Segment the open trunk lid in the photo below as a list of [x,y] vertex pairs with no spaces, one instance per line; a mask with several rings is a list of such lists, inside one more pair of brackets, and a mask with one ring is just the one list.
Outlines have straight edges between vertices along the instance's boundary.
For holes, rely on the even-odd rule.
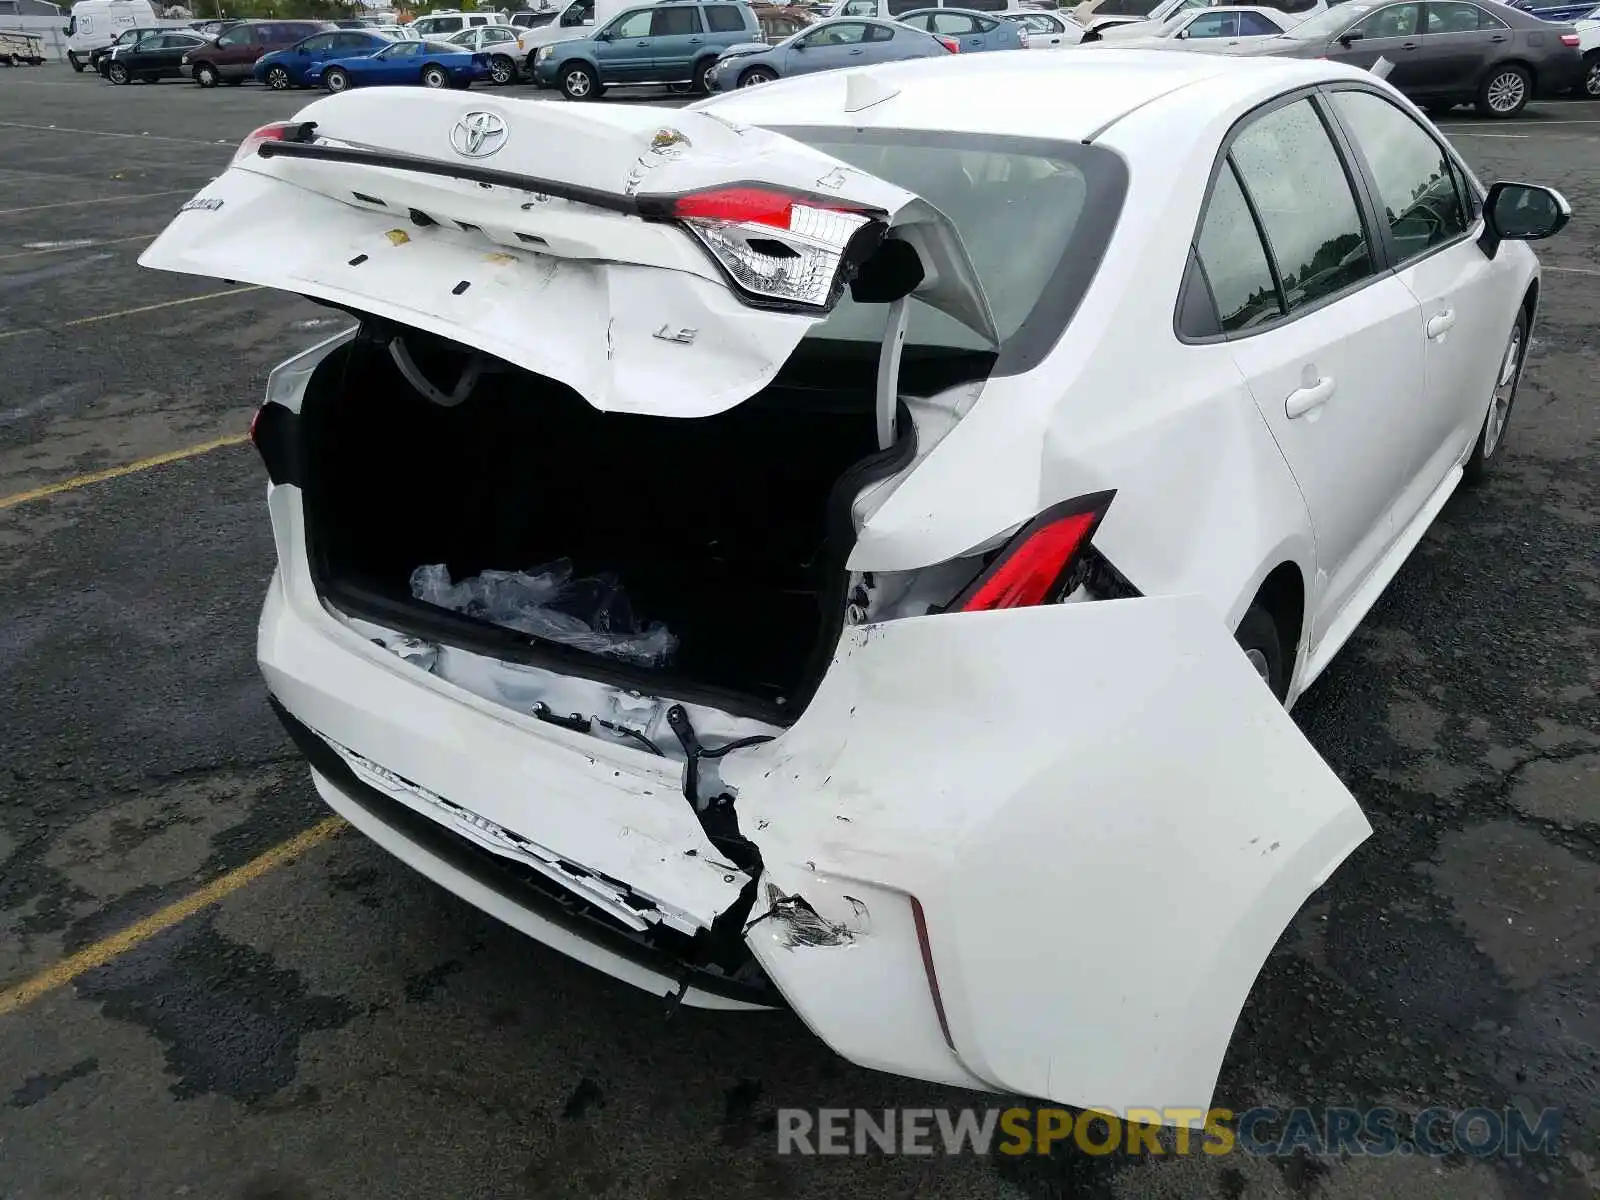
[[994,340],[991,311],[959,235],[946,217],[914,194],[772,131],[733,124],[706,110],[561,105],[515,100],[483,101],[423,90],[383,89],[329,96],[246,138],[229,169],[199,192],[139,259],[143,266],[268,286],[434,333],[566,384],[600,410],[690,418],[726,410],[760,391],[887,240],[911,245],[918,265],[907,269],[900,253],[896,286]]

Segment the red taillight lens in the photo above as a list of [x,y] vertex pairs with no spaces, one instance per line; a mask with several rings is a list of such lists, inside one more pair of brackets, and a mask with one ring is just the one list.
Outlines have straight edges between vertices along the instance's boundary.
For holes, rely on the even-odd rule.
[[959,41],[948,37],[938,36],[937,39],[950,53],[958,53],[960,49]]
[[270,141],[290,141],[290,131],[297,129],[298,125],[292,122],[274,122],[257,128],[245,137],[232,158],[230,165],[254,154],[262,143]]
[[950,611],[970,612],[1036,606],[1049,600],[1103,517],[1113,493],[1102,493],[1067,502],[1048,510],[1018,532],[986,570],[950,605]]
[[922,961],[936,1015],[946,1043],[954,1053],[955,1048],[949,1027],[935,970],[924,911],[919,901],[914,897],[909,897]]
[[257,428],[261,418],[262,413],[266,406],[262,405],[256,410],[251,419],[248,432],[248,436],[252,444],[259,448],[259,442],[257,439]]
[[1560,35],[1560,40],[1563,45],[1569,47],[1578,47],[1581,41],[1580,36],[1576,33],[1564,33]]
[[796,208],[830,212],[861,213],[857,207],[820,198],[802,197],[778,190],[755,187],[728,187],[687,194],[672,201],[671,215],[680,220],[703,220],[766,225],[780,229],[793,229]]

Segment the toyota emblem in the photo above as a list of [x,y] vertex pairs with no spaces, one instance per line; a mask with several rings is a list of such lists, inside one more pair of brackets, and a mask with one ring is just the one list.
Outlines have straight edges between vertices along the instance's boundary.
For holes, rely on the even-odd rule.
[[451,144],[458,153],[467,157],[480,158],[495,154],[505,143],[508,136],[508,129],[504,120],[496,114],[485,111],[472,111],[464,115],[454,126],[451,133]]

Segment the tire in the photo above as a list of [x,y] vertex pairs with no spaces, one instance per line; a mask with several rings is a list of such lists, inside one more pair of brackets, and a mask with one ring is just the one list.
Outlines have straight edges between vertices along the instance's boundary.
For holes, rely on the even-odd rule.
[[1436,119],[1450,114],[1456,106],[1454,103],[1434,102],[1422,106],[1429,116]]
[[445,89],[451,84],[447,71],[436,65],[431,64],[423,68],[420,79],[421,84],[424,88],[435,89]]
[[778,78],[777,74],[768,68],[758,66],[747,69],[738,78],[737,84],[739,88],[758,86],[774,81]]
[[323,75],[323,86],[329,93],[338,93],[347,90],[350,86],[350,79],[346,71],[337,67],[333,67],[326,70]]
[[695,93],[701,95],[707,95],[712,91],[712,87],[709,76],[716,62],[716,58],[708,58],[694,68],[692,88]]
[[86,64],[78,59],[70,50],[66,55],[69,64],[75,73],[81,73],[86,69]]
[[560,89],[567,100],[578,102],[592,100],[598,92],[598,84],[592,69],[581,63],[572,63],[563,66],[559,73],[559,83]]
[[128,85],[132,79],[125,65],[114,61],[109,65],[106,76],[111,83],[119,85]]
[[1290,670],[1293,664],[1285,657],[1284,642],[1272,613],[1258,603],[1252,603],[1236,629],[1235,639],[1247,658],[1277,699],[1282,702],[1287,698]]
[[499,86],[506,86],[516,82],[518,71],[515,61],[507,55],[498,55],[491,56],[490,65],[490,77],[492,82]]
[[1491,392],[1489,406],[1472,452],[1463,468],[1463,481],[1475,485],[1485,478],[1502,450],[1526,357],[1529,328],[1529,319],[1526,309],[1520,309],[1510,333]]
[[204,88],[216,88],[220,80],[216,69],[212,64],[203,62],[193,67],[192,76],[196,84]]
[[1522,112],[1531,97],[1534,83],[1527,69],[1515,64],[1503,64],[1492,68],[1486,73],[1479,88],[1476,105],[1478,112],[1484,116],[1499,119],[1515,117]]
[[1584,79],[1582,87],[1583,92],[1590,100],[1600,100],[1600,49],[1594,49],[1585,54],[1583,60]]
[[265,74],[264,82],[269,89],[280,91],[289,90],[292,86],[292,81],[286,69],[278,65],[272,65]]

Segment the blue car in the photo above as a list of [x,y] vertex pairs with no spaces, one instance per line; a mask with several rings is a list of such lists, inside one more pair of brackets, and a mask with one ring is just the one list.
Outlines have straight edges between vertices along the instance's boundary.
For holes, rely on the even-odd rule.
[[341,92],[351,87],[378,85],[418,85],[430,88],[467,88],[474,82],[490,79],[492,71],[489,54],[469,52],[448,43],[428,41],[396,41],[367,56],[338,59],[310,67],[306,73],[307,83],[319,84],[330,92]]
[[822,21],[772,46],[755,42],[733,46],[724,51],[707,76],[711,90],[725,91],[767,83],[782,78],[846,67],[947,55],[957,48],[954,40],[909,27],[898,21],[852,17]]
[[333,60],[370,55],[392,44],[392,39],[384,35],[366,31],[341,29],[336,31],[318,33],[283,49],[272,51],[257,59],[253,67],[253,74],[256,80],[275,90],[286,90],[310,85],[307,75],[311,68]]
[[1018,50],[1026,48],[1025,36],[1018,24],[981,11],[958,8],[927,8],[906,12],[896,19],[902,23],[958,43],[960,53],[969,53],[1002,50]]

